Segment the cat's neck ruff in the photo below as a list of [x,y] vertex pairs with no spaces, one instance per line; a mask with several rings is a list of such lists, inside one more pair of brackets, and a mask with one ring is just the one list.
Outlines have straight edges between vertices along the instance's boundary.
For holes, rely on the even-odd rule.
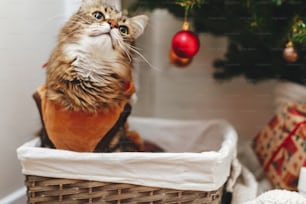
[[92,81],[100,81],[102,76],[110,73],[109,72],[110,66],[115,66],[118,64],[118,60],[120,55],[119,51],[117,51],[113,44],[113,40],[109,33],[101,34],[97,36],[93,36],[85,35],[81,36],[78,43],[73,43],[65,45],[64,49],[64,53],[66,54],[68,58],[74,60],[72,64],[77,73],[81,78]]

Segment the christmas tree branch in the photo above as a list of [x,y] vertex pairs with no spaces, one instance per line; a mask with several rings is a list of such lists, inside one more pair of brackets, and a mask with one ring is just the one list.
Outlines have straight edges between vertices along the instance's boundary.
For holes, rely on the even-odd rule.
[[[189,13],[196,32],[201,33],[203,32],[218,35],[227,36],[230,42],[227,53],[224,59],[217,60],[215,64],[215,78],[219,80],[225,80],[241,75],[255,82],[268,79],[287,80],[302,84],[306,84],[306,25],[305,27],[306,2],[302,0],[269,0],[265,1],[251,0],[207,0],[196,2]],[[156,0],[136,0],[136,7],[148,9],[162,8],[166,9],[175,16],[182,18],[184,17],[184,7],[194,1],[182,0],[170,0],[166,1]],[[282,55],[288,41],[292,41],[298,53],[298,60],[295,62],[287,62]]]

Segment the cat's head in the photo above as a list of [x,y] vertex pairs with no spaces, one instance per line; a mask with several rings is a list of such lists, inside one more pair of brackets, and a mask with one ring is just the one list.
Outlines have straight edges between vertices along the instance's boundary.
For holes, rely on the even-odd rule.
[[140,15],[132,17],[123,16],[122,12],[117,10],[113,7],[103,3],[103,0],[82,0],[80,8],[76,14],[72,17],[71,21],[80,27],[77,29],[82,29],[85,35],[92,37],[98,37],[104,35],[109,35],[111,38],[113,46],[123,46],[124,43],[131,43],[134,41],[143,33],[148,22],[148,17],[144,15]]

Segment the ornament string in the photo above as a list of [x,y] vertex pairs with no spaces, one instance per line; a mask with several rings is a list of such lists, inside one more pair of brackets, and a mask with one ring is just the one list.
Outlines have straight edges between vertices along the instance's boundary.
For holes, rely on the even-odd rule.
[[190,8],[190,6],[185,6],[185,8],[184,21],[182,29],[185,30],[189,30],[188,16]]
[[188,19],[189,12],[194,5],[195,3],[195,2],[191,0],[189,1],[185,1],[177,2],[177,4],[178,4],[184,8],[185,9],[184,16],[184,22],[182,28],[184,30],[189,30],[189,26]]
[[177,4],[181,6],[185,9],[184,20],[183,26],[182,29],[185,30],[189,30],[188,16],[190,11],[195,5],[199,6],[199,5],[204,3],[204,0],[178,0],[177,3]]

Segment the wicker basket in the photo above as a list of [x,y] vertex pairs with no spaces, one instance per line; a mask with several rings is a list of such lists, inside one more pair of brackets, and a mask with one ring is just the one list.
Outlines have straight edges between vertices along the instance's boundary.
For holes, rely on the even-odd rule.
[[[159,120],[133,119],[130,126],[138,131],[145,139],[156,138],[161,135],[158,139],[162,148],[174,153],[81,153],[43,148],[39,147],[38,139],[26,143],[17,150],[23,169],[23,173],[26,178],[27,195],[29,204],[53,204],[57,203],[70,204],[80,203],[123,204],[172,204],[176,203],[187,204],[221,204],[225,184],[231,174],[231,165],[236,156],[236,148],[237,136],[235,131],[229,124],[222,121],[208,121],[187,122]],[[197,137],[191,139],[191,135],[185,134],[189,132],[199,133]],[[213,143],[216,138],[220,138],[218,142]],[[180,142],[174,145],[173,141]]]
[[116,183],[108,183],[92,181],[53,178],[33,176],[26,176],[26,182],[28,202],[30,204],[47,204],[64,203],[75,204],[94,203],[117,204],[152,204],[177,203],[188,204],[186,203],[195,204],[217,204],[221,202],[223,188],[217,189],[219,190],[209,192],[193,191],[184,191],[150,187]]

